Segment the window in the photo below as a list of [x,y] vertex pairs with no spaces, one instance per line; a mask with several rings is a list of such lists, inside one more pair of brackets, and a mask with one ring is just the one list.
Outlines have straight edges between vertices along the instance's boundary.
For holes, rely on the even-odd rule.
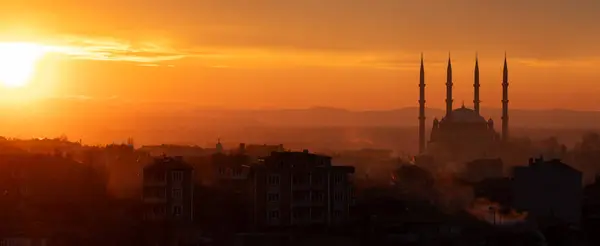
[[334,210],[333,213],[333,217],[338,218],[342,216],[342,211],[338,210]]
[[156,215],[164,215],[165,211],[165,207],[163,206],[157,206],[153,208],[153,213]]
[[182,189],[177,188],[173,188],[175,189],[172,189],[172,197],[176,199],[181,199],[182,197]]
[[165,180],[165,173],[161,172],[156,172],[155,174],[154,172],[153,178],[155,182],[164,182]]
[[303,185],[307,183],[306,175],[298,174],[294,174],[292,178],[292,181],[294,185]]
[[305,208],[296,208],[292,210],[292,219],[300,221],[305,220],[310,218],[310,210]]
[[312,192],[312,200],[317,202],[321,202],[324,201],[324,193],[322,192],[314,191],[316,192]]
[[172,181],[177,182],[182,182],[183,180],[183,172],[181,171],[172,171]]
[[268,176],[268,180],[267,181],[269,185],[279,185],[280,183],[280,176],[276,174],[272,174]]
[[315,209],[311,209],[311,218],[315,220],[318,220],[323,219],[324,216],[323,209],[317,208],[313,208]]
[[175,216],[181,216],[183,212],[183,207],[180,205],[174,205],[172,208],[172,214]]
[[277,210],[271,210],[267,212],[267,219],[271,220],[275,220],[279,219],[279,211]]
[[302,218],[302,214],[301,211],[300,211],[296,209],[297,210],[293,210],[292,215],[293,219],[298,220]]
[[334,194],[334,200],[337,201],[343,201],[344,199],[344,194],[342,192],[336,191]]
[[333,177],[334,184],[341,184],[343,182],[344,176],[341,174],[334,174]]
[[0,241],[0,246],[8,246],[27,245],[31,245],[35,243],[33,239],[25,238],[5,238],[1,240]]
[[271,193],[267,194],[267,201],[272,202],[278,202],[279,200],[279,194],[277,193]]
[[296,191],[292,194],[293,198],[293,201],[296,202],[306,202],[310,201],[309,199],[310,193],[306,191]]
[[235,168],[233,171],[233,175],[234,177],[238,177],[242,176],[242,170],[239,168]]

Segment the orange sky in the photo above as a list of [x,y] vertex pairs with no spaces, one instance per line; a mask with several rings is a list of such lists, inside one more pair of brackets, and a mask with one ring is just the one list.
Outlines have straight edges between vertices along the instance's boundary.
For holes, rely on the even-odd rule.
[[56,0],[0,0],[0,42],[32,42],[53,48],[39,63],[33,80],[26,88],[0,89],[0,97],[54,97],[117,98],[121,100],[148,102],[183,102],[201,105],[236,108],[333,106],[351,109],[385,109],[417,105],[419,53],[424,51],[426,63],[427,101],[429,107],[444,107],[445,61],[450,50],[453,60],[456,104],[472,102],[472,76],[475,52],[479,53],[481,74],[481,96],[483,107],[500,107],[500,86],[504,50],[508,53],[511,106],[515,108],[560,108],[600,110],[600,63],[600,14],[600,1],[518,0],[494,1],[462,0],[451,1],[439,0],[307,0],[301,1],[169,0],[140,1],[132,0],[96,0],[78,1]]

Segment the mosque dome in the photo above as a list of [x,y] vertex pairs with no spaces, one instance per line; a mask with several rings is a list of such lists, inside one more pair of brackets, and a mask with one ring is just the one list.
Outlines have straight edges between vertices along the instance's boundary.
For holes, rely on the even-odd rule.
[[485,119],[472,109],[467,108],[463,106],[460,108],[456,109],[451,112],[451,115],[450,119],[446,119],[444,120],[454,122],[469,123],[488,123]]

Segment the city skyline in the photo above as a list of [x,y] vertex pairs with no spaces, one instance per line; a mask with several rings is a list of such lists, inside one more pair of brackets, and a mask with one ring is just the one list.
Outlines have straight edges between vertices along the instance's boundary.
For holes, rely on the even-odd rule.
[[[424,54],[426,71],[428,107],[444,108],[445,60],[451,51],[454,68],[454,102],[470,102],[472,97],[473,69],[476,53],[479,58],[482,108],[496,108],[500,107],[503,57],[506,51],[511,72],[511,107],[537,109],[561,108],[580,110],[599,110],[600,92],[594,85],[599,80],[600,50],[594,45],[600,38],[593,30],[600,4],[593,1],[566,3],[558,1],[543,1],[488,3],[464,0],[450,3],[435,1],[414,2],[381,0],[376,3],[351,1],[305,1],[301,3],[271,1],[249,4],[229,4],[225,1],[180,1],[176,3],[161,1],[141,5],[137,2],[89,1],[84,4],[61,1],[52,4],[42,1],[12,2],[1,10],[0,43],[29,43],[43,51],[31,80],[26,86],[16,88],[3,86],[0,90],[1,101],[36,100],[49,97],[90,98],[117,98],[121,100],[162,103],[183,102],[196,105],[232,108],[306,108],[316,106],[336,107],[354,110],[387,109],[418,106],[417,88],[420,53]],[[176,96],[164,97],[165,92]]]

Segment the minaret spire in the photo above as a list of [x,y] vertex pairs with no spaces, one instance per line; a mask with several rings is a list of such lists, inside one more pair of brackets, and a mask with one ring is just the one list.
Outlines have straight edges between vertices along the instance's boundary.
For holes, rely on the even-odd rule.
[[221,142],[220,143],[220,138],[218,138],[218,141],[216,145],[216,152],[218,153],[222,153],[223,151],[223,146]]
[[420,79],[419,86],[420,90],[419,105],[419,153],[423,153],[424,152],[426,147],[425,144],[425,108],[425,73],[424,68],[423,53],[421,53],[420,66]]
[[478,114],[480,114],[480,104],[479,89],[480,85],[479,76],[478,57],[478,54],[476,52],[476,57],[474,75],[474,101],[473,99],[474,107],[474,111]]
[[502,86],[503,90],[502,99],[502,139],[503,141],[507,141],[509,137],[508,122],[509,122],[508,109],[508,102],[509,104],[508,95],[508,88],[509,84],[508,79],[508,71],[507,60],[506,51],[505,54],[504,60],[503,75],[503,79]]
[[453,106],[452,89],[453,84],[452,81],[452,74],[451,59],[450,52],[448,58],[447,75],[446,88],[447,92],[446,99],[446,117],[450,117],[452,110]]

